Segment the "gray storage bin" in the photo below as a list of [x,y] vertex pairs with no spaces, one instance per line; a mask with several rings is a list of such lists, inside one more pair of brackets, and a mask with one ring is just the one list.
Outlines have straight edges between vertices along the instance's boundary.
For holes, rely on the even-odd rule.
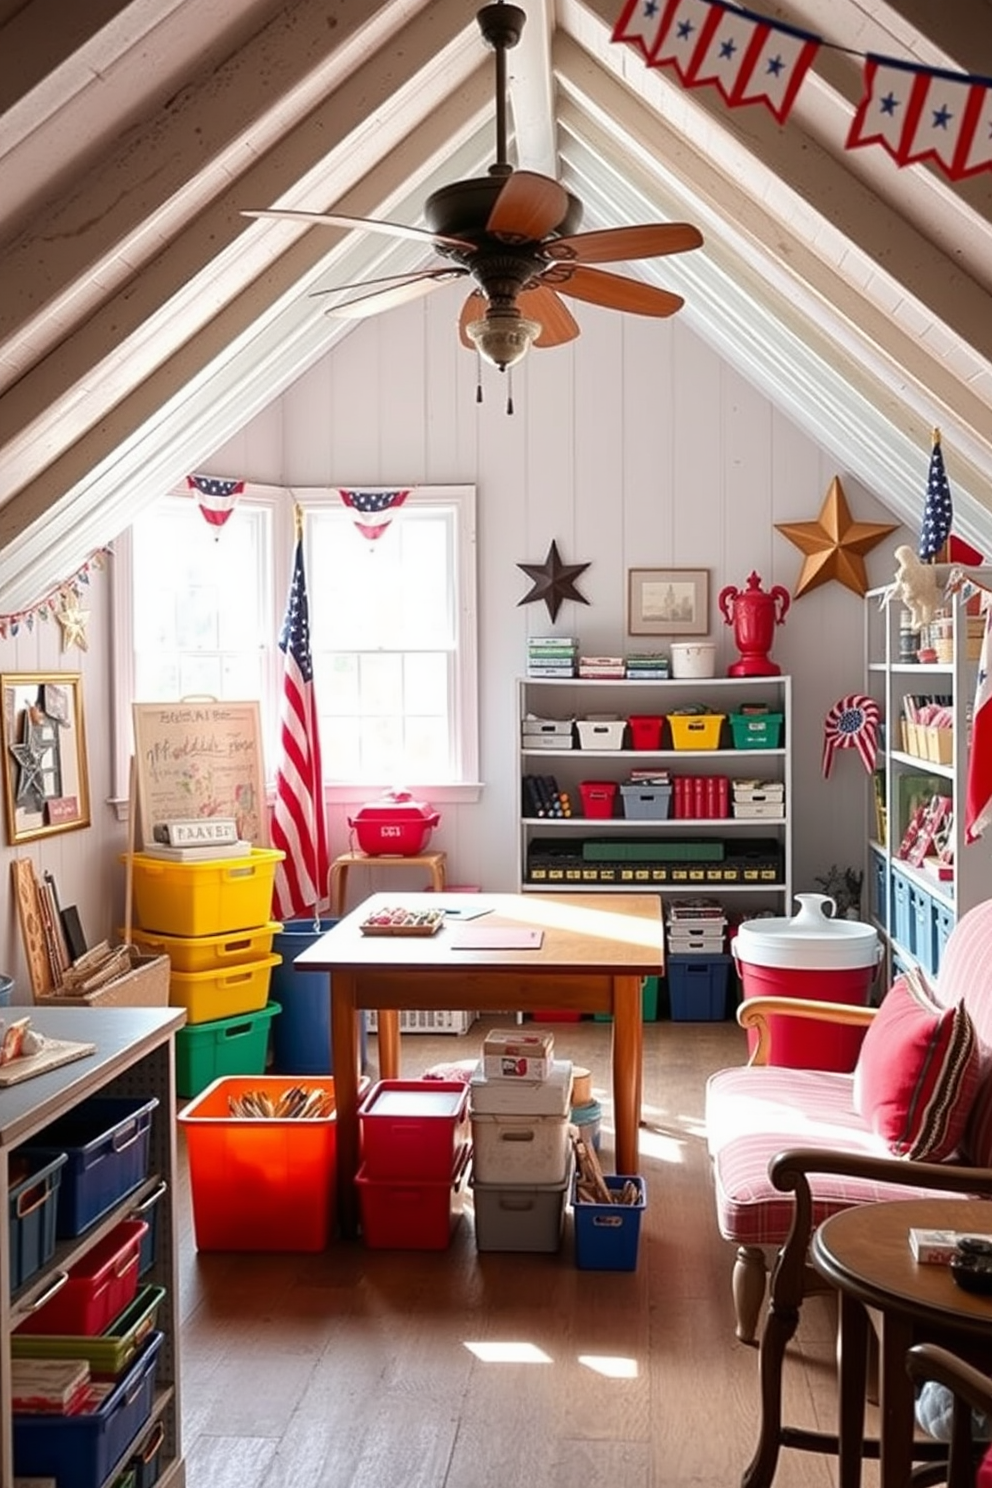
[[570,1159],[565,1178],[560,1183],[511,1185],[479,1183],[472,1177],[476,1244],[478,1251],[529,1252],[555,1252],[560,1248],[566,1196],[570,1187],[573,1163]]

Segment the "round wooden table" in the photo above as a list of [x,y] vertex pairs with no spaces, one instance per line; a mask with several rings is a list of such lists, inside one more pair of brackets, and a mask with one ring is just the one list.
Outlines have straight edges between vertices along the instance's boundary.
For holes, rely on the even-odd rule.
[[992,1297],[970,1294],[957,1286],[947,1265],[915,1262],[909,1245],[910,1228],[940,1229],[992,1235],[992,1201],[929,1199],[857,1205],[825,1220],[814,1233],[810,1251],[812,1266],[839,1291],[839,1488],[860,1488],[863,1449],[869,1307],[880,1315],[880,1488],[907,1488],[914,1459],[914,1388],[906,1369],[906,1355],[912,1344],[925,1341],[942,1343],[987,1371],[992,1365]]

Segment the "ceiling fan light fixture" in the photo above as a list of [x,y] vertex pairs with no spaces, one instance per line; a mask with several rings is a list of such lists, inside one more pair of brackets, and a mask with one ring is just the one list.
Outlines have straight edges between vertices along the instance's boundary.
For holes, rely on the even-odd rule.
[[482,357],[501,371],[518,363],[523,359],[531,345],[541,333],[542,327],[539,322],[523,317],[517,309],[490,309],[484,317],[466,324],[464,330]]

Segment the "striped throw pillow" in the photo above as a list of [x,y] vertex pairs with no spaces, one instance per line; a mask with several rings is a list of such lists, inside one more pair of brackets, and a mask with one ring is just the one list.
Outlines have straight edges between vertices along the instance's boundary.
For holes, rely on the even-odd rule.
[[894,1154],[917,1160],[942,1161],[958,1149],[976,1092],[979,1073],[979,1050],[972,1022],[963,1004],[940,1008],[901,978],[896,979],[864,1036],[854,1075],[854,1106]]

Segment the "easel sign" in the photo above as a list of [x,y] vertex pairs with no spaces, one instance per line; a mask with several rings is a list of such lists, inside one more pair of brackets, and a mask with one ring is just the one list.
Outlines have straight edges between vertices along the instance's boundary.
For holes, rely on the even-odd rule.
[[190,701],[132,704],[135,745],[135,772],[137,791],[138,843],[151,842],[155,823],[206,817],[232,817],[237,823],[239,837],[260,848],[269,846],[268,821],[265,798],[261,724],[259,702]]

